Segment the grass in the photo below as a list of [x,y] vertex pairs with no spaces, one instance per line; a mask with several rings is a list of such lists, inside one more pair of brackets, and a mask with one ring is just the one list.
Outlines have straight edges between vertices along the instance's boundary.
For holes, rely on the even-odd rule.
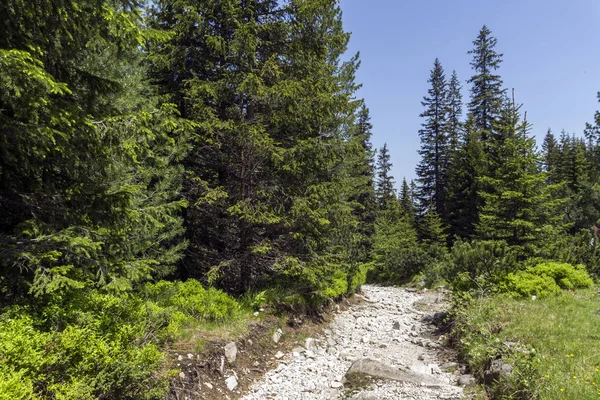
[[[594,289],[566,292],[559,296],[546,298],[542,300],[522,300],[499,296],[480,299],[472,306],[472,323],[480,332],[487,331],[486,343],[503,343],[507,341],[514,341],[536,350],[531,360],[533,374],[520,377],[528,382],[523,382],[536,388],[530,392],[542,399],[600,399],[600,314],[600,300]],[[478,341],[472,339],[467,346]]]

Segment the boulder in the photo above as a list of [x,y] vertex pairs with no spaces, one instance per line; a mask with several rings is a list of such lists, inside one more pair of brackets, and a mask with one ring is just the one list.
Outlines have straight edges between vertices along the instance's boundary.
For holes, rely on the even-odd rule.
[[238,385],[238,382],[236,376],[233,375],[226,378],[225,382],[227,387],[230,391],[232,391],[236,389]]
[[438,386],[443,383],[432,376],[397,367],[392,367],[375,360],[367,358],[355,360],[345,375],[348,380],[355,374],[369,376],[374,378],[385,379],[408,383],[419,384],[427,386]]
[[224,348],[225,357],[228,363],[230,364],[234,364],[237,356],[237,346],[235,342],[229,342]]
[[504,362],[504,361],[500,359],[496,359],[491,362],[489,367],[484,372],[484,381],[486,385],[492,384],[492,383],[501,379],[502,378],[510,376],[512,374],[513,366]]
[[274,343],[278,343],[280,340],[283,334],[283,331],[279,328],[273,333],[272,338],[272,339]]
[[462,375],[458,378],[458,382],[457,382],[459,386],[465,386],[475,382],[475,380],[473,376],[469,374],[464,374],[466,375]]

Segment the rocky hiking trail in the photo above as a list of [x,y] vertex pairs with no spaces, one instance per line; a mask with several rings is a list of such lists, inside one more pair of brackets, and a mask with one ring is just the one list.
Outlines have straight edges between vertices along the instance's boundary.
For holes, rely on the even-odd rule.
[[247,400],[280,399],[298,400],[349,399],[357,400],[394,399],[462,399],[463,392],[457,381],[463,382],[467,377],[459,377],[459,366],[449,358],[444,350],[441,337],[433,334],[436,329],[434,322],[440,319],[441,313],[447,306],[443,292],[420,293],[401,288],[365,285],[362,289],[363,301],[338,314],[330,325],[318,336],[308,338],[289,353],[279,352],[275,357],[280,360],[277,368],[271,370],[253,384],[240,399]]

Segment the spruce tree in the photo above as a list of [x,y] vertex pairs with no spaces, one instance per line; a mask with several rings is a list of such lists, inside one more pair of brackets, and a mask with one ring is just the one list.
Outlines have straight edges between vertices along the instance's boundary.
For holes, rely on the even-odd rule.
[[479,220],[479,210],[482,204],[482,200],[479,194],[480,187],[480,179],[484,174],[485,169],[483,148],[479,134],[473,126],[472,119],[470,118],[466,121],[464,137],[457,151],[453,153],[448,175],[447,195],[449,235],[452,240],[457,238],[470,239],[474,236],[476,226]]
[[497,38],[493,37],[491,31],[484,25],[481,29],[476,40],[473,43],[474,49],[467,53],[473,56],[471,64],[474,74],[467,82],[472,85],[470,91],[471,95],[467,110],[473,119],[473,126],[476,130],[480,131],[481,139],[484,143],[484,148],[486,152],[489,146],[487,142],[491,137],[498,118],[499,118],[502,108],[505,90],[502,88],[503,82],[500,76],[494,72],[501,66],[503,54],[496,52],[495,48],[497,43]]
[[354,208],[353,214],[357,218],[359,238],[358,243],[354,245],[354,250],[359,254],[358,258],[362,263],[367,261],[371,248],[371,243],[374,232],[374,226],[377,210],[377,201],[375,193],[375,176],[374,154],[370,140],[372,127],[370,120],[369,110],[364,103],[357,112],[357,119],[348,142],[348,155],[344,158],[349,162],[346,167],[349,172],[349,185],[351,192],[349,199]]
[[439,59],[436,59],[428,81],[431,86],[428,90],[428,95],[423,98],[422,104],[425,109],[420,117],[424,118],[419,134],[421,143],[419,152],[421,159],[416,169],[417,176],[419,205],[421,214],[427,211],[430,204],[434,206],[438,213],[445,214],[444,188],[446,184],[446,170],[449,154],[449,139],[447,129],[448,119],[448,100],[447,85],[445,79],[444,71]]
[[535,139],[529,136],[529,124],[520,118],[519,107],[512,101],[507,99],[495,127],[497,134],[502,140],[494,141],[493,154],[503,162],[498,162],[494,175],[482,177],[483,189],[480,193],[485,202],[481,209],[477,231],[480,238],[488,240],[503,240],[523,257],[534,254],[544,225],[551,224],[556,215],[555,205],[545,184],[546,175],[539,170],[539,160],[535,148]]
[[396,197],[394,189],[394,179],[390,172],[391,172],[392,162],[391,164],[389,151],[387,147],[387,143],[385,143],[378,153],[377,164],[377,172],[376,191],[379,207],[380,210],[384,210],[390,207],[391,203],[396,201]]
[[559,152],[559,148],[558,143],[555,137],[549,128],[544,138],[542,145],[543,167],[548,176],[548,183],[558,183],[559,179],[556,176],[556,171],[558,160]]
[[411,187],[410,187],[405,178],[403,178],[401,190],[399,198],[400,204],[403,212],[407,215],[408,219],[412,226],[415,226],[416,220],[416,205],[414,202],[414,198]]
[[178,212],[185,203],[178,195],[181,173],[176,160],[186,153],[185,136],[186,124],[180,124],[176,111],[167,105],[160,107],[144,80],[141,65],[143,38],[156,41],[161,39],[145,29],[138,11],[127,1],[68,1],[32,3],[25,1],[8,1],[0,6],[8,22],[0,27],[0,131],[0,230],[1,274],[9,278],[10,292],[24,288],[37,295],[58,291],[74,290],[92,286],[108,286],[115,290],[129,289],[136,283],[171,272],[185,245],[181,239],[182,227]]
[[447,104],[448,108],[447,117],[447,125],[445,129],[448,139],[448,145],[450,153],[455,151],[459,148],[460,139],[462,136],[462,101],[461,87],[456,71],[453,71],[449,83],[448,81],[447,98]]
[[151,56],[152,78],[178,106],[180,113],[197,124],[197,133],[189,156],[184,162],[189,176],[185,183],[185,195],[190,204],[185,217],[190,250],[180,269],[181,275],[207,279],[226,289],[239,292],[268,281],[277,283],[314,299],[338,295],[348,288],[346,276],[355,272],[344,269],[349,256],[347,240],[354,241],[359,223],[349,187],[358,186],[357,163],[364,162],[364,150],[353,136],[353,117],[360,103],[353,100],[358,85],[353,81],[358,59],[340,63],[350,37],[342,28],[340,7],[333,1],[318,2],[309,7],[303,2],[282,3],[272,0],[254,0],[235,4],[202,0],[167,0],[154,3],[152,27],[170,31],[168,43],[156,47]]

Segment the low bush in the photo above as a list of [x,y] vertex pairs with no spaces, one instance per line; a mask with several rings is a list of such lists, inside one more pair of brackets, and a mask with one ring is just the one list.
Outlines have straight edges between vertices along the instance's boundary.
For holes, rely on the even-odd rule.
[[516,270],[518,265],[516,256],[505,242],[501,241],[475,241],[471,242],[457,241],[452,248],[443,269],[443,277],[448,281],[452,283],[453,289],[460,291],[479,290],[486,290],[494,287],[497,282],[511,272]]
[[195,280],[184,282],[161,282],[146,285],[139,293],[110,293],[97,290],[68,292],[60,296],[50,296],[42,302],[23,306],[5,307],[0,315],[0,399],[112,399],[162,399],[166,392],[173,372],[166,369],[161,346],[179,335],[184,327],[197,325],[201,321],[220,321],[235,317],[239,310],[238,302],[216,289],[206,289]]
[[528,268],[526,270],[508,274],[500,286],[503,291],[518,297],[529,297],[534,295],[541,298],[562,293],[562,289],[572,290],[578,288],[588,288],[593,285],[593,281],[586,271],[584,266],[553,262],[544,262]]

